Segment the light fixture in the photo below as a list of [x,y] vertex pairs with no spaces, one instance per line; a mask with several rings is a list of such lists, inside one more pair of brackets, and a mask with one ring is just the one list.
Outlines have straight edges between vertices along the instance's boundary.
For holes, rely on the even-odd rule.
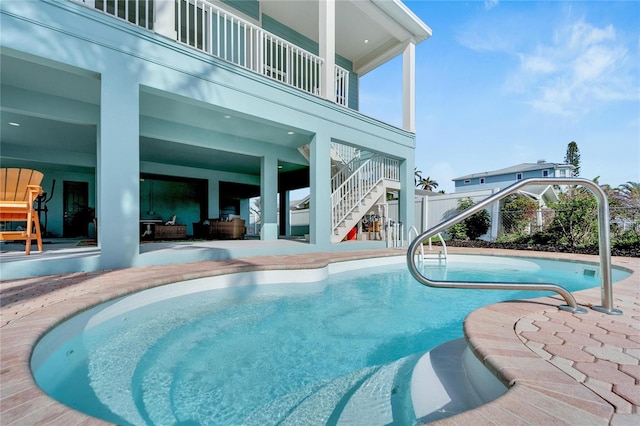
[[19,123],[15,122],[10,122],[8,124],[11,126],[18,127],[22,126]]
[[365,39],[364,42],[366,44],[370,41],[367,39]]
[[229,115],[224,115],[224,118],[227,119],[231,118],[231,116]]
[[293,135],[296,133],[292,131],[288,131],[287,134],[289,135]]

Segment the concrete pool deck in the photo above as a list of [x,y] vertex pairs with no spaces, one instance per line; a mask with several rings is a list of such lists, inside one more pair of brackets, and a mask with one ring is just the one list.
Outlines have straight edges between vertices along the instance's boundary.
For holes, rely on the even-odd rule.
[[[614,306],[623,311],[623,315],[607,315],[588,309],[588,314],[576,315],[556,309],[564,301],[559,297],[548,297],[531,300],[498,303],[474,311],[464,322],[464,334],[471,350],[510,390],[489,404],[438,422],[445,425],[470,424],[514,425],[587,424],[640,425],[640,259],[613,257],[612,264],[634,271],[632,276],[613,285]],[[108,300],[143,289],[178,281],[228,273],[272,269],[302,269],[322,267],[332,262],[404,254],[400,249],[258,257],[50,276],[3,281],[0,285],[0,425],[97,425],[103,422],[70,409],[47,396],[34,383],[29,366],[32,349],[42,335],[63,320],[82,310]],[[598,262],[598,257],[570,254],[449,248],[449,253],[502,255],[549,258],[576,261]],[[600,288],[575,292],[577,302],[584,307],[600,304]]]

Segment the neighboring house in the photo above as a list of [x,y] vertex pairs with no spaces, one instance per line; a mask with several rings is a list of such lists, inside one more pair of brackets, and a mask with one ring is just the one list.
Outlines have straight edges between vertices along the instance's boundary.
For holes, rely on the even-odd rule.
[[[543,160],[540,160],[535,163],[524,163],[509,167],[493,171],[471,174],[453,179],[455,186],[455,193],[460,193],[483,190],[494,189],[503,189],[521,180],[531,178],[560,177],[572,177],[575,167],[569,164],[549,163]],[[543,206],[552,201],[557,201],[557,193],[555,188],[551,185],[531,185],[518,192],[536,200]]]
[[[260,196],[260,240],[275,240],[289,232],[289,191],[310,188],[310,249],[330,252],[376,201],[384,200],[388,189],[399,193],[400,221],[414,223],[415,77],[415,46],[430,37],[431,29],[398,0],[217,1],[91,0],[59,0],[21,1],[4,0],[0,3],[1,167],[35,168],[46,174],[42,185],[47,194],[39,208],[49,237],[76,237],[94,232],[87,223],[95,214],[100,256],[89,268],[118,268],[139,265],[141,226],[173,217],[192,235],[194,225],[236,214],[250,222],[250,198]],[[358,78],[402,54],[403,128],[360,114]]]

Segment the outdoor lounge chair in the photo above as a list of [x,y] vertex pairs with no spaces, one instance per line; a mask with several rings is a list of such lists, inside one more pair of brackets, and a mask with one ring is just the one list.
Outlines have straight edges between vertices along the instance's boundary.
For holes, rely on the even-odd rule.
[[43,191],[40,185],[44,174],[35,170],[15,168],[0,168],[0,222],[21,222],[25,223],[24,229],[8,230],[0,230],[0,241],[9,240],[22,240],[26,242],[25,254],[29,255],[33,238],[37,241],[38,250],[42,252],[42,241],[39,220],[38,216],[33,207],[35,200]]

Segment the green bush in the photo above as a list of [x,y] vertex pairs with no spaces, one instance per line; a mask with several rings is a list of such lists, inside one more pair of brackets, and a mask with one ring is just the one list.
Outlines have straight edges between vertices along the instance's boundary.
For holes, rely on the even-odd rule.
[[[451,226],[447,231],[450,238],[456,240],[460,240],[469,239],[474,240],[485,234],[489,230],[491,223],[490,215],[486,210],[482,210],[456,224]],[[457,212],[462,212],[475,204],[469,196],[468,198],[458,200]]]

